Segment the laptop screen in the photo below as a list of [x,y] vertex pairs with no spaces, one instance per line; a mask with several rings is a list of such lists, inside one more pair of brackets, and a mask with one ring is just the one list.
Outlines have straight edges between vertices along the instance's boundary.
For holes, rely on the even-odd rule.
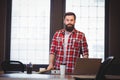
[[103,59],[100,58],[78,58],[76,62],[74,70],[74,74],[87,75],[96,75],[98,71],[101,64],[101,60]]

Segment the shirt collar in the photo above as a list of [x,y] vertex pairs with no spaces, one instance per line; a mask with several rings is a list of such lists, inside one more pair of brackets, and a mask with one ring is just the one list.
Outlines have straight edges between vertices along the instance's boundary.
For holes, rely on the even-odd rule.
[[[72,32],[72,34],[76,33],[77,30],[74,28]],[[65,34],[65,29],[62,29],[61,32],[63,34]]]

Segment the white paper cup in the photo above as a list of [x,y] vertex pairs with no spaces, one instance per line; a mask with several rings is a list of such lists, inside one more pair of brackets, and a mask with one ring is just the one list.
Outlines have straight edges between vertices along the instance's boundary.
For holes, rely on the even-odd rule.
[[62,65],[61,63],[60,68],[60,73],[61,75],[65,75],[65,65]]

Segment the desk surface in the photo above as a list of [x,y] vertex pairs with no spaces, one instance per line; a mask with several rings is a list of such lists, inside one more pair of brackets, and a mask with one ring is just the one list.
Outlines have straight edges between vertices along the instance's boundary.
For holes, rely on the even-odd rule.
[[120,80],[120,75],[105,75],[106,79],[109,80]]
[[[97,77],[94,75],[74,75],[72,76],[80,79],[88,79],[93,80]],[[120,80],[120,75],[105,75],[105,80]]]
[[18,73],[14,73],[12,74],[0,74],[0,80],[75,80],[74,77],[73,77],[70,75],[57,75],[43,74],[32,74]]
[[[75,77],[82,79],[95,79],[96,76],[94,75],[58,75],[44,74],[39,74],[33,73],[33,74],[19,73],[13,73],[11,74],[0,74],[0,80],[75,80]],[[105,78],[106,76],[107,80],[120,80],[120,75],[113,75],[115,76],[111,75],[106,75]]]
[[91,80],[96,78],[96,75],[72,75],[72,77],[82,79],[91,79]]

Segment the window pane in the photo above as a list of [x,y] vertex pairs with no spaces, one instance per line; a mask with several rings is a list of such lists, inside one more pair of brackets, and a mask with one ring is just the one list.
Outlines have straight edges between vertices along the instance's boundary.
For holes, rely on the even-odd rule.
[[35,64],[48,64],[49,60],[49,41],[50,23],[50,0],[42,0],[44,1],[38,0],[12,0],[12,16],[11,33],[11,46],[10,59],[13,60],[17,60],[21,61],[26,64],[27,63],[31,62]]
[[105,18],[104,13],[105,7],[104,3],[105,5],[105,0],[66,0],[66,12],[67,12],[71,11],[75,13],[77,17],[76,22],[76,26],[75,24],[76,29],[77,29],[85,33],[87,39],[89,50],[89,57],[94,58],[102,58],[104,61],[104,35],[105,37],[104,32],[104,16]]

